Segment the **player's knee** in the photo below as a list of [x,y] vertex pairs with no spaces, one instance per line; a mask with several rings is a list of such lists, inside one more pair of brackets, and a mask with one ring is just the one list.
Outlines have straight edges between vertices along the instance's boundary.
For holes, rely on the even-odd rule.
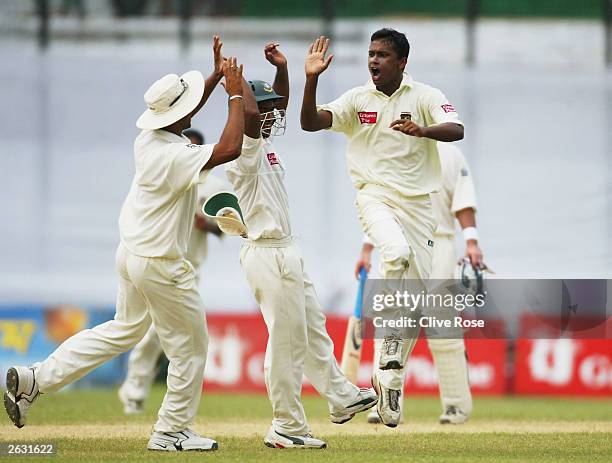
[[393,245],[386,248],[381,257],[386,268],[393,270],[402,271],[408,267],[411,256],[411,248],[407,243],[402,245]]

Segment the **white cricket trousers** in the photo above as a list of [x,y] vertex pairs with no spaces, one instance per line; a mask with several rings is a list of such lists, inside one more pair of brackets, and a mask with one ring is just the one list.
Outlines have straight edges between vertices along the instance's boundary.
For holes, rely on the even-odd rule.
[[[132,350],[128,358],[128,363],[126,377],[121,387],[121,393],[130,400],[143,401],[147,398],[158,371],[158,361],[164,352],[158,335],[153,324],[152,324],[142,339]],[[196,284],[199,288],[199,273],[196,268]]]
[[[407,197],[387,188],[375,185],[366,185],[357,192],[356,204],[360,221],[364,232],[373,242],[380,254],[380,274],[382,279],[389,280],[389,293],[397,291],[399,280],[411,280],[410,284],[404,285],[414,290],[418,288],[425,289],[425,280],[429,279],[434,247],[433,234],[435,226],[429,194],[411,197]],[[387,388],[400,389],[403,383],[403,374],[398,376],[397,372],[403,370],[379,370],[377,360],[375,366],[375,374],[380,382]],[[418,338],[419,328],[407,328],[402,333],[403,341],[403,363],[405,364]],[[401,308],[387,308],[384,315],[397,320],[411,313]]]
[[157,365],[163,350],[159,337],[153,325],[152,324],[142,340],[132,349],[128,359],[128,365],[126,377],[121,387],[121,392],[127,399],[138,401],[144,401],[148,396],[158,370]]
[[141,340],[152,322],[159,335],[162,346],[170,362],[167,380],[167,392],[160,409],[154,429],[160,432],[173,432],[183,430],[193,424],[199,404],[207,350],[208,337],[202,301],[198,293],[193,266],[186,259],[147,258],[133,255],[121,244],[117,250],[116,261],[119,278],[116,312],[114,319],[90,329],[84,330],[64,342],[44,361],[35,365],[35,375],[41,393],[53,392],[83,376],[103,363],[131,348]]
[[331,411],[339,410],[354,402],[360,390],[347,380],[339,368],[333,353],[333,344],[326,330],[325,321],[313,284],[304,270],[303,258],[297,245],[290,240],[258,240],[245,242],[241,248],[240,261],[251,289],[259,305],[268,330],[268,340],[264,363],[265,381],[273,411],[273,426],[276,431],[291,435],[303,435],[310,432],[301,401],[302,382],[304,374],[321,396],[327,400]]
[[[456,406],[469,416],[472,410],[472,398],[469,384],[466,351],[461,329],[453,333],[452,338],[447,339],[430,336],[426,328],[428,344],[437,370],[442,410],[444,414],[449,406]],[[431,279],[445,280],[454,278],[454,273],[457,263],[455,247],[455,238],[451,235],[436,235],[434,236],[435,244],[432,263]],[[390,384],[394,386],[393,389],[403,389],[404,380],[407,366],[400,370],[389,370],[385,373]],[[456,315],[455,310],[432,308],[432,315],[441,320],[446,315],[449,319]],[[377,340],[375,344],[375,365],[377,365],[380,354],[381,340]]]

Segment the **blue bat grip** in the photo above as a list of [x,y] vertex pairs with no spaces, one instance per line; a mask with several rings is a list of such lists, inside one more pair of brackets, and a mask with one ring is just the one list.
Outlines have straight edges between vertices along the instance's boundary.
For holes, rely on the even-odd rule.
[[354,311],[354,315],[357,319],[361,319],[361,313],[362,303],[364,288],[367,277],[367,273],[364,267],[361,267],[359,274],[360,278],[359,279],[359,283],[356,301]]

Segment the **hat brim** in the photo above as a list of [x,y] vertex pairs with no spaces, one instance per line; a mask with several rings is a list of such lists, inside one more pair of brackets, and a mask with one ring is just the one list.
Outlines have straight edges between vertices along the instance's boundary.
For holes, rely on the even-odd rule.
[[[220,229],[225,233],[231,235],[236,235],[246,237],[248,233],[247,228],[244,223],[244,219],[238,202],[238,198],[232,193],[227,191],[222,191],[210,197],[202,207],[202,211],[205,215],[214,219],[217,223]],[[224,211],[232,211],[233,217],[220,215]]]
[[255,97],[257,103],[264,101],[273,100],[275,101],[284,99],[286,97],[282,96],[281,96],[275,93],[272,93],[268,95],[264,95],[257,97]]
[[193,70],[183,74],[180,78],[184,80],[187,84],[187,88],[178,100],[166,111],[160,114],[156,114],[148,109],[143,112],[136,122],[136,126],[141,129],[152,130],[163,128],[181,119],[186,116],[194,110],[201,100],[204,92],[205,80],[201,72]]

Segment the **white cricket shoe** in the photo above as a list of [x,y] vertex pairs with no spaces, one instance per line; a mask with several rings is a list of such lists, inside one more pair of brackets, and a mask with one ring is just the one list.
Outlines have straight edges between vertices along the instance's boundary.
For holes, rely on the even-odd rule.
[[440,416],[439,420],[440,424],[461,424],[465,423],[468,419],[469,415],[464,412],[460,409],[454,406],[449,406],[444,413]]
[[285,448],[316,449],[325,449],[327,444],[323,441],[315,438],[309,433],[304,435],[296,436],[280,433],[274,430],[273,426],[271,426],[264,440],[265,445],[272,448],[284,449]]
[[378,413],[377,409],[373,408],[374,409],[371,409],[367,416],[367,422],[371,424],[379,424],[383,423]]
[[218,449],[218,443],[211,439],[203,437],[190,429],[186,429],[178,432],[160,432],[154,431],[151,435],[147,447],[148,450],[163,451],[210,451]]
[[401,390],[390,389],[381,384],[375,374],[372,381],[375,389],[378,395],[377,411],[382,423],[389,427],[395,427],[400,423],[401,417],[401,407],[400,403],[402,394]]
[[337,424],[342,424],[352,419],[355,415],[355,414],[372,408],[378,402],[378,398],[373,388],[360,388],[358,396],[352,404],[342,409],[332,412],[330,415],[331,422]]
[[19,428],[23,427],[26,423],[26,420],[29,409],[40,394],[37,383],[35,379],[34,372],[32,368],[16,366],[17,367],[10,367],[7,372],[6,381],[7,390],[4,394],[4,405],[8,415],[12,422]]
[[118,396],[123,405],[125,415],[141,414],[144,410],[144,400],[136,400],[129,397],[128,396],[127,392],[123,386],[121,386],[118,391]]
[[395,369],[399,369],[403,368],[403,340],[396,334],[385,336],[381,348],[379,362],[379,368],[382,370]]
[[[381,424],[382,422],[381,418],[380,417],[376,408],[372,408],[368,414],[367,417],[367,422],[370,424]],[[403,412],[403,407],[401,404],[401,400],[400,403],[400,409],[401,409],[399,425],[404,423]]]

